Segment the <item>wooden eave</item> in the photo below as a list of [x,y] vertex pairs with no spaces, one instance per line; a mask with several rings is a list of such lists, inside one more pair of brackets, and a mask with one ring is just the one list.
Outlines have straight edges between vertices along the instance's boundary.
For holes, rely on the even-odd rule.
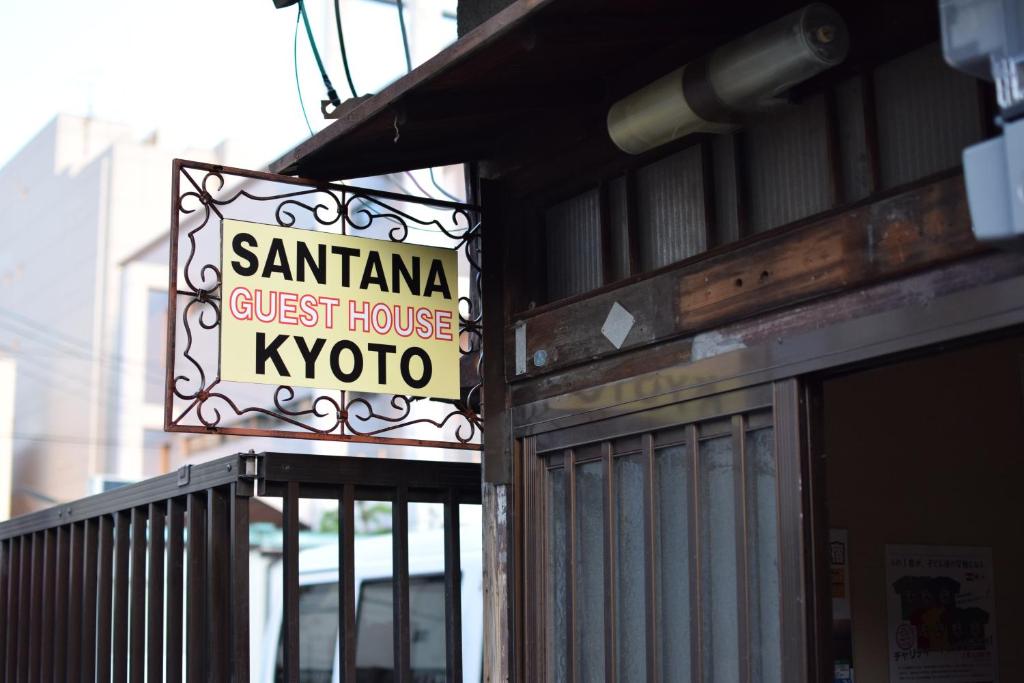
[[[517,157],[553,152],[569,137],[600,139],[607,105],[633,89],[741,34],[807,4],[791,0],[766,0],[756,3],[701,0],[518,0],[376,95],[342,103],[342,117],[270,165],[273,172],[319,179],[345,179],[455,163],[497,159],[514,166]],[[856,41],[843,72],[883,54],[909,49],[908,40],[919,41],[922,33],[934,34],[934,1],[835,0],[831,3],[845,18]]]

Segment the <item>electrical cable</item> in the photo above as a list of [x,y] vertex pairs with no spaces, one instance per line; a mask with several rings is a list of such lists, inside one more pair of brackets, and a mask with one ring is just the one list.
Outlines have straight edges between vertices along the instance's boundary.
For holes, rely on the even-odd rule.
[[410,52],[406,27],[404,17],[404,10],[402,0],[396,0],[396,4],[398,12],[405,59],[408,71],[412,71]]
[[306,110],[303,102],[299,78],[297,58],[297,46],[300,12],[296,17],[295,30],[293,40],[293,60],[296,88],[300,107],[306,124],[309,131],[310,137],[314,137],[314,132],[310,124]]
[[429,174],[432,184],[446,197],[450,200],[458,202],[461,200],[444,189],[438,182],[435,177],[434,172],[434,168],[430,166],[429,170]]
[[412,171],[403,171],[403,174],[407,176],[418,190],[419,190],[421,194],[428,198],[433,199],[437,199],[424,189],[419,183],[411,172]]
[[358,94],[354,85],[348,61],[345,42],[342,27],[340,4],[340,0],[334,0],[336,26],[343,67],[346,79],[353,98],[357,98]]
[[326,88],[329,101],[336,107],[340,104],[340,100],[328,76],[318,50],[307,14],[305,10],[303,0],[298,0],[299,13],[303,21],[310,45],[324,84]]

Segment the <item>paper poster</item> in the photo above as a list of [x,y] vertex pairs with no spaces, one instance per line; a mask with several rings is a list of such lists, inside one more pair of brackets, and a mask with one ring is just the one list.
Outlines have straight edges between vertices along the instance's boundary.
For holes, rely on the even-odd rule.
[[832,631],[833,635],[834,679],[835,683],[852,683],[854,679],[852,663],[852,631],[850,597],[848,544],[848,532],[844,529],[830,529],[829,556],[832,605]]
[[991,548],[927,546],[891,546],[886,547],[886,583],[887,593],[890,683],[993,683],[997,680],[996,633]]

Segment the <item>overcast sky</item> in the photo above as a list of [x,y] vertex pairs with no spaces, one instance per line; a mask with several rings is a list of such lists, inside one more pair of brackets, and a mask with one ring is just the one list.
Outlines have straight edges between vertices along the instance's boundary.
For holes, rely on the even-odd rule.
[[[298,102],[293,64],[293,38],[296,25],[296,7],[275,10],[272,0],[103,0],[5,1],[0,8],[0,99],[3,125],[0,129],[0,168],[60,111],[130,124],[139,137],[158,129],[162,142],[172,148],[210,147],[229,137],[245,144],[253,159],[273,160],[309,135]],[[342,15],[355,84],[361,94],[379,89],[406,71],[395,5],[375,0],[341,0]],[[455,38],[454,0],[407,0],[407,20],[416,30],[412,37],[414,66]],[[348,95],[340,62],[331,0],[306,0],[314,31],[334,84],[343,99]],[[325,93],[303,30],[298,43],[300,83],[313,130],[326,126],[318,110]]]

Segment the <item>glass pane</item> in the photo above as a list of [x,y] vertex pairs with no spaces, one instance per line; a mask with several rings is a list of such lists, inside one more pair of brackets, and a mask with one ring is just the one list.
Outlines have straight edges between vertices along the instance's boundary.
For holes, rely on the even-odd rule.
[[[299,587],[299,683],[331,683],[335,655],[338,629],[338,583],[329,583],[305,585]],[[279,639],[275,681],[283,681],[285,677],[283,665],[283,631]]]
[[575,553],[576,565],[575,582],[576,594],[574,665],[580,681],[597,681],[605,679],[604,662],[604,609],[605,601],[603,564],[604,504],[604,464],[599,460],[576,466],[576,502],[575,519],[576,542]]
[[704,680],[709,683],[732,683],[739,680],[738,619],[736,524],[736,469],[731,437],[721,437],[700,442],[700,479],[702,570],[703,580],[701,585],[703,630],[702,653]]
[[547,508],[548,512],[548,539],[546,575],[547,579],[547,629],[549,636],[549,646],[547,668],[549,680],[564,681],[567,677],[567,634],[566,615],[567,601],[566,586],[567,558],[565,517],[566,509],[565,472],[561,469],[551,471],[548,480]]
[[358,590],[357,635],[356,659],[359,677],[370,677],[374,680],[390,680],[393,676],[393,592],[391,579],[362,582]]
[[752,676],[754,680],[770,683],[781,682],[779,591],[776,474],[773,446],[773,430],[768,428],[750,432],[747,436],[746,455],[747,465],[749,580]]
[[[425,683],[442,683],[445,679],[446,648],[445,641],[444,575],[410,577],[409,593],[410,613],[410,661],[414,680]],[[393,663],[393,603],[392,580],[363,581],[360,587],[357,617],[357,676],[358,680],[389,681],[394,680]],[[335,618],[337,613],[337,605],[335,601]]]
[[656,616],[660,645],[662,680],[683,683],[691,682],[690,639],[690,564],[691,544],[689,535],[690,495],[690,461],[688,448],[684,445],[661,448],[655,452],[657,498],[658,562],[660,581]]
[[617,657],[619,680],[626,683],[646,681],[645,565],[644,520],[645,516],[644,493],[645,460],[641,454],[618,457],[615,461],[616,491],[616,548],[618,567],[617,580]]

